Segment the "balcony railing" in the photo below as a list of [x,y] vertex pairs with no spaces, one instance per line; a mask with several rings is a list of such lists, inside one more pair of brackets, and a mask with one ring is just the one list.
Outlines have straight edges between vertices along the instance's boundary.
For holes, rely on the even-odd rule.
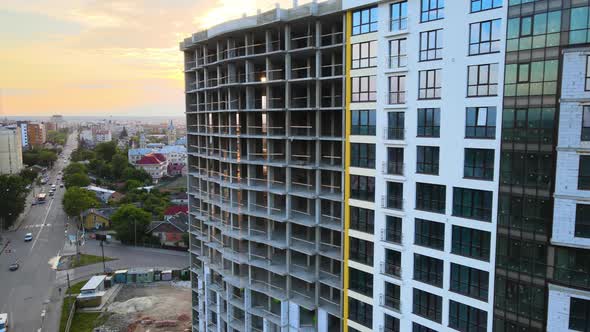
[[385,131],[384,132],[386,135],[385,139],[392,140],[404,140],[405,134],[405,128],[389,127],[385,127]]

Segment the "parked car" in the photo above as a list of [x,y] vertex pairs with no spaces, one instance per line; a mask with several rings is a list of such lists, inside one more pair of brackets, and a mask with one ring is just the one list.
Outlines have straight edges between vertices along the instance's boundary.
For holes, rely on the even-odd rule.
[[32,233],[26,233],[24,239],[25,243],[26,242],[32,241],[33,237]]
[[20,266],[18,262],[15,262],[9,265],[9,269],[10,271],[14,271],[18,270],[18,269]]

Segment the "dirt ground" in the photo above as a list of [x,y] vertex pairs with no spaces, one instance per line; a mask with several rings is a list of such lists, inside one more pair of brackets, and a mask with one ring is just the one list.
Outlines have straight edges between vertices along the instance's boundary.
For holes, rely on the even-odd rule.
[[120,291],[112,303],[108,306],[107,310],[110,314],[108,319],[103,326],[103,330],[125,332],[179,332],[190,331],[191,325],[191,289],[184,284],[172,284],[168,282],[159,282],[150,284],[138,285],[125,285]]

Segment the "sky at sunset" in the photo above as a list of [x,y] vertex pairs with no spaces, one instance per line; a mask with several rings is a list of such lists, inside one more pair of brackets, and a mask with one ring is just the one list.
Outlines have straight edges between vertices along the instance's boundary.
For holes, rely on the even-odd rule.
[[[241,16],[245,12],[253,15],[258,7],[264,10],[272,9],[276,0],[121,0],[117,1],[101,0],[0,0],[0,115],[49,115],[53,114],[74,115],[182,115],[184,109],[182,56],[177,43],[191,34],[222,21]],[[286,8],[292,2],[282,0],[280,5]]]

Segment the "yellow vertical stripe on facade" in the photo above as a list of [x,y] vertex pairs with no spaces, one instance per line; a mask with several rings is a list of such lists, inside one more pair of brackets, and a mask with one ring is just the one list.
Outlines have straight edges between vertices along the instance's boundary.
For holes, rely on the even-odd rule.
[[351,82],[350,78],[351,64],[351,32],[352,12],[347,10],[345,22],[345,39],[346,43],[345,64],[345,133],[344,160],[344,175],[345,179],[344,184],[344,230],[343,267],[343,290],[342,295],[343,311],[342,315],[343,331],[348,332],[348,326],[347,321],[349,312],[348,299],[348,295],[349,273],[348,269],[349,249],[349,233],[350,215],[349,211],[350,185],[350,144],[351,122],[350,99],[351,93]]

